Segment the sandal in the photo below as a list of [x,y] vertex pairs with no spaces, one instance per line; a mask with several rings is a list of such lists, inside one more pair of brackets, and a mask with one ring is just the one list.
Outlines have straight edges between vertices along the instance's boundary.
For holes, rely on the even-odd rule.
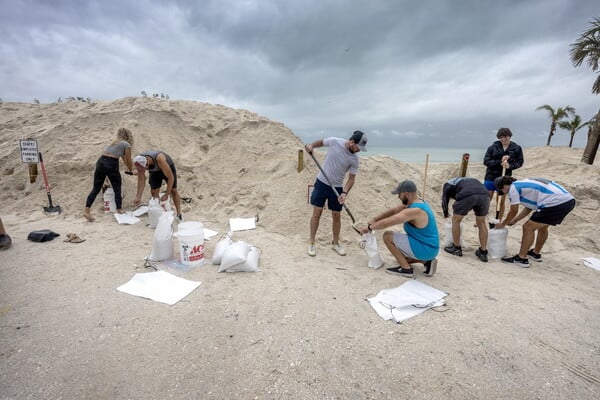
[[81,243],[85,241],[85,239],[81,239],[77,234],[73,233],[69,233],[65,236],[68,238],[64,240],[64,242],[77,243]]

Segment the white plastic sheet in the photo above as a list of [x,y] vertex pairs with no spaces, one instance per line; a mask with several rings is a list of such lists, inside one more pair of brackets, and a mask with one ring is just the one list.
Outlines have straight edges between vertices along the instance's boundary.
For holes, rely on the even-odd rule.
[[600,271],[600,259],[591,257],[589,258],[583,258],[584,264],[586,266],[594,269]]
[[118,291],[136,296],[147,298],[156,301],[171,305],[175,304],[196,289],[202,283],[187,280],[168,273],[164,271],[158,271],[147,273],[136,273],[131,280],[117,288]]
[[381,318],[385,320],[392,320],[398,324],[425,311],[430,308],[445,305],[444,297],[448,294],[416,280],[411,280],[396,288],[382,290],[374,297],[368,299],[371,305]]
[[257,218],[254,217],[250,218],[232,218],[229,220],[230,224],[230,228],[231,232],[238,231],[248,230],[257,228],[256,227],[256,219]]
[[140,221],[140,219],[135,216],[131,212],[127,212],[123,214],[115,213],[113,214],[115,218],[119,224],[134,224]]

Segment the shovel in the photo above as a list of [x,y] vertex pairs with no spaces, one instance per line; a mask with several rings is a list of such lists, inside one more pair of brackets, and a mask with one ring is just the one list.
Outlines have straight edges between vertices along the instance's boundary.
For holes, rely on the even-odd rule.
[[45,186],[49,202],[49,207],[43,207],[44,211],[49,214],[57,215],[61,213],[61,209],[59,205],[54,206],[52,202],[48,181],[47,175],[44,164],[41,151],[39,154],[39,159]]
[[[499,195],[501,194],[497,193],[496,198],[496,213],[495,218],[499,223],[501,200],[500,202],[501,196],[503,201],[503,195]],[[490,221],[489,226],[490,229],[494,229],[496,225],[496,223],[491,223]],[[502,175],[500,176],[504,176],[506,170],[503,166],[502,171]]]
[[[323,175],[327,181],[329,185],[333,190],[337,197],[341,196],[340,195],[337,190],[331,183],[329,179],[323,170],[321,166],[317,160],[312,153],[311,151],[309,154]],[[362,234],[360,230],[355,227],[356,223],[355,219],[346,204],[342,204],[343,207],[350,217],[352,221],[352,227],[358,234],[362,236]]]

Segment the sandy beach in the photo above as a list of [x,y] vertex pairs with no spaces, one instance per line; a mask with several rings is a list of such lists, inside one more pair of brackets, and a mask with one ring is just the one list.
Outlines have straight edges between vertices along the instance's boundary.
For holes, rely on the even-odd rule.
[[[582,257],[600,257],[600,166],[579,163],[583,149],[541,147],[525,149],[525,165],[513,174],[518,178],[542,177],[558,181],[574,195],[578,205],[559,227],[551,227],[542,262],[525,269],[495,260],[483,264],[473,254],[479,243],[472,213],[465,219],[465,256],[455,257],[440,251],[437,273],[432,277],[415,274],[416,279],[447,293],[446,306],[397,324],[381,319],[366,300],[384,289],[400,286],[407,279],[367,268],[367,257],[347,215],[342,215],[342,240],[349,254],[342,258],[330,249],[331,218],[325,211],[318,234],[316,258],[306,254],[311,207],[307,202],[307,186],[313,183],[318,169],[306,155],[304,171],[296,172],[297,153],[304,143],[286,126],[248,111],[195,102],[130,97],[114,101],[36,104],[0,103],[0,216],[13,240],[12,248],[0,252],[0,399],[504,399],[597,399],[600,388],[600,272],[583,265]],[[218,266],[209,264],[186,271],[167,271],[202,285],[173,307],[115,290],[138,273],[150,272],[143,260],[152,250],[153,230],[146,227],[147,215],[135,225],[118,225],[112,214],[103,212],[101,194],[92,207],[95,223],[82,218],[85,199],[91,188],[95,162],[120,127],[130,128],[134,136],[134,153],[158,147],[171,155],[177,167],[180,193],[192,201],[182,204],[184,218],[224,234],[229,228],[229,218],[260,216],[256,229],[234,233],[234,239],[246,241],[262,250],[259,273],[217,273]],[[347,204],[358,221],[364,222],[399,201],[391,192],[400,179],[413,179],[434,210],[442,238],[445,230],[440,201],[442,183],[458,174],[459,163],[429,164],[423,191],[425,165],[366,154]],[[42,209],[49,203],[41,175],[30,184],[27,165],[21,162],[18,139],[35,138],[45,159],[53,201],[63,209],[59,216],[47,216]],[[124,207],[132,211],[137,177],[123,174]],[[26,240],[29,231],[48,228],[62,235],[51,242],[37,243]],[[509,229],[508,254],[518,252],[522,223]],[[485,170],[479,159],[471,161],[466,175],[482,180]],[[396,265],[376,232],[386,267]],[[86,239],[79,244],[63,242],[68,232]],[[218,238],[206,242],[206,258],[211,257]]]

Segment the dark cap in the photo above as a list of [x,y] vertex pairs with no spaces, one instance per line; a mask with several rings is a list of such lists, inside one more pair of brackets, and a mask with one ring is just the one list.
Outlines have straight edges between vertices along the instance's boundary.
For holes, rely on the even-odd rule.
[[409,180],[405,180],[401,182],[400,182],[396,189],[390,193],[394,194],[398,194],[404,192],[417,192],[417,188],[415,183],[413,181]]
[[359,147],[361,151],[367,151],[366,147],[367,141],[367,136],[361,131],[356,130],[358,131],[354,131],[352,135],[349,139],[350,140],[351,140]]

